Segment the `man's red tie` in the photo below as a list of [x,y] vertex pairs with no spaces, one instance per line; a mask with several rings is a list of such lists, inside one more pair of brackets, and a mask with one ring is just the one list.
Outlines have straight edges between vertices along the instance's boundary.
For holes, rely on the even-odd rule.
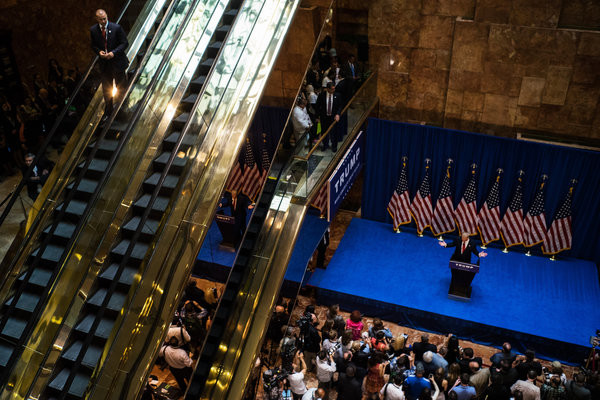
[[101,27],[102,33],[102,34],[104,41],[104,46],[105,52],[107,49],[107,41],[106,30],[104,26]]
[[463,242],[462,247],[462,251],[460,252],[464,253],[465,251],[466,246],[466,242]]

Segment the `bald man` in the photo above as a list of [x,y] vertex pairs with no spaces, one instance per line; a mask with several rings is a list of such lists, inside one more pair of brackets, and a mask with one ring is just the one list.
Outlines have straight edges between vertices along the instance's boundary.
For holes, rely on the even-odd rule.
[[113,22],[109,22],[107,14],[103,9],[98,9],[95,14],[95,18],[97,23],[90,28],[91,46],[95,54],[99,56],[98,66],[100,70],[103,94],[105,102],[105,113],[103,117],[103,123],[113,111],[113,82],[117,89],[114,101],[118,102],[119,96],[122,96],[125,90],[126,76],[126,70],[129,64],[125,51],[128,46],[127,36],[121,26]]
[[445,247],[456,247],[456,248],[451,258],[452,261],[456,261],[460,262],[471,263],[471,253],[479,257],[484,257],[488,254],[484,252],[478,252],[475,244],[470,239],[469,233],[462,233],[460,241],[456,240],[449,244],[444,241],[438,242],[440,246]]

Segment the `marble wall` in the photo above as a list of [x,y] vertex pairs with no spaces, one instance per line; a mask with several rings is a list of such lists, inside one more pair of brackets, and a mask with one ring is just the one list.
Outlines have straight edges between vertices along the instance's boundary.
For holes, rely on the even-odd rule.
[[420,122],[453,128],[510,136],[528,131],[550,135],[600,139],[600,32],[589,29],[600,29],[600,4],[589,0],[575,0],[567,2],[559,0],[374,0],[367,2],[355,0],[338,0],[338,8],[368,11],[369,60],[379,73],[380,117],[389,119]]

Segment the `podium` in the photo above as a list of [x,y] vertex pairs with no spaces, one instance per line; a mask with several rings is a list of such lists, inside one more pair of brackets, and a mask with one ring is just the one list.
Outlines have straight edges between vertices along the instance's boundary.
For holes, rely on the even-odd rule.
[[452,277],[448,293],[448,297],[451,298],[464,301],[470,301],[472,288],[471,283],[474,277],[479,271],[479,265],[455,261],[451,260],[449,264],[451,271]]
[[236,240],[235,217],[227,215],[225,215],[223,211],[219,209],[215,216],[215,220],[218,228],[221,234],[223,239],[219,245],[222,249],[235,252]]

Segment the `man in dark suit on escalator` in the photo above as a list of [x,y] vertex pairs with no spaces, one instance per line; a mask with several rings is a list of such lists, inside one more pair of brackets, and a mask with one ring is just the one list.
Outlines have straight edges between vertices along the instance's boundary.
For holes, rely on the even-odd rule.
[[226,193],[223,199],[219,205],[219,207],[230,207],[230,215],[235,218],[236,246],[238,245],[246,229],[247,210],[253,209],[254,205],[250,199],[245,195],[232,189],[231,194]]
[[[97,9],[95,16],[97,23],[90,28],[91,46],[95,54],[99,56],[98,66],[100,70],[103,94],[105,102],[105,113],[103,117],[103,123],[113,111],[113,101],[118,102],[118,98],[123,95],[126,87],[126,70],[129,64],[125,51],[128,46],[127,36],[121,26],[116,23],[108,21],[107,13],[101,9]],[[113,100],[113,80],[117,90]]]

